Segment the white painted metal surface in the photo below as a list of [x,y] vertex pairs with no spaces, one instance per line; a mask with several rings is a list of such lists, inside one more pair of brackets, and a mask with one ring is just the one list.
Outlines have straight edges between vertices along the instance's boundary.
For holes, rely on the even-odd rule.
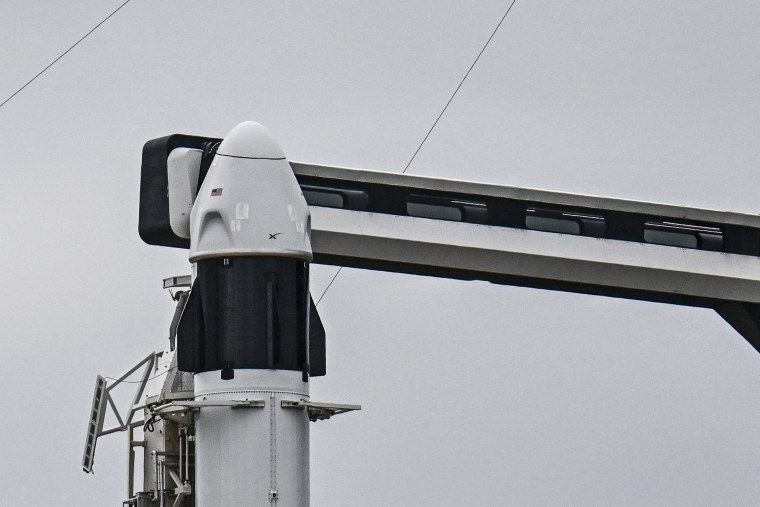
[[248,408],[203,406],[196,416],[196,501],[199,506],[232,505],[272,505],[302,507],[309,506],[309,419],[306,411],[282,407],[282,400],[297,402],[309,399],[308,383],[302,382],[300,372],[277,370],[236,370],[234,380],[221,380],[218,370],[195,374],[195,400],[199,402],[215,402],[237,400],[262,400],[265,406]]
[[353,258],[358,266],[374,264],[392,271],[408,269],[412,271],[433,268],[449,271],[469,273],[472,278],[496,281],[501,277],[516,277],[549,284],[560,282],[578,286],[594,286],[599,294],[606,289],[641,291],[671,297],[688,297],[760,303],[760,261],[758,257],[569,235],[456,222],[318,207],[312,207],[312,241],[315,256],[336,256],[350,265]]
[[177,236],[188,239],[190,238],[190,216],[196,194],[203,150],[187,148],[176,148],[170,153],[167,159],[167,173],[169,205],[169,216],[171,228]]
[[612,198],[533,189],[447,179],[333,166],[328,166],[290,161],[293,171],[297,176],[315,176],[349,182],[364,182],[411,188],[418,190],[487,196],[563,206],[634,213],[678,219],[753,227],[760,228],[760,215],[751,215],[739,213]]
[[309,233],[309,210],[289,164],[276,142],[262,126],[253,122],[244,122],[233,129],[222,142],[200,189],[191,213],[190,224],[191,234],[190,261],[195,262],[204,258],[240,255],[266,255],[283,256],[312,260]]

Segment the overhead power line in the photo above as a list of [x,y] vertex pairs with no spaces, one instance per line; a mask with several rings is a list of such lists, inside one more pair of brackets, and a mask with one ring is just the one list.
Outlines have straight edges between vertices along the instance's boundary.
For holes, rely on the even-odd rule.
[[126,0],[112,12],[78,40],[44,68],[12,94],[1,103],[0,104],[0,108],[1,108],[29,85],[33,82],[76,47],[78,45],[125,6],[132,0]]
[[335,274],[315,304],[315,307],[317,307],[327,292],[330,288],[340,272],[343,268],[343,266],[341,266],[336,272]]
[[435,121],[427,133],[402,172],[402,174],[405,173],[441,118],[449,106],[483,53],[499,29],[517,0],[512,0],[509,6],[497,25],[462,79],[445,105]]
[[[432,132],[462,86],[479,59],[486,49],[515,4],[516,0],[512,0],[506,11],[498,23],[488,39],[450,97],[433,124],[428,131],[402,172],[403,175],[408,169],[418,153]],[[317,301],[314,307],[317,307],[335,281],[343,268],[342,265],[337,271]]]

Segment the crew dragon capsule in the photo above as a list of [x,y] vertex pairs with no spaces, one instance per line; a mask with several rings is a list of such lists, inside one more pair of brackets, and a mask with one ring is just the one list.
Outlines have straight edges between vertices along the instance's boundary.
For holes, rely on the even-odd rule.
[[308,264],[312,258],[309,209],[289,164],[281,148],[265,128],[255,122],[245,122],[235,127],[219,145],[196,197],[190,215],[190,261],[195,264],[196,274],[190,297],[178,326],[178,364],[180,370],[198,372],[221,370],[220,378],[230,380],[238,369],[271,369],[299,371],[305,383],[309,373],[309,317]]

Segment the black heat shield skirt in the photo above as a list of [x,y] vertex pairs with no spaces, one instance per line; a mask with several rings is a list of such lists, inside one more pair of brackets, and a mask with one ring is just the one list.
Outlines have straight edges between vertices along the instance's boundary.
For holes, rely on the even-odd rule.
[[232,257],[202,260],[198,264],[198,273],[177,329],[177,354],[179,370],[194,373],[217,370],[252,369],[276,369],[301,371],[311,376],[321,376],[326,374],[325,332],[313,301],[308,293],[308,265],[302,261],[278,257]]

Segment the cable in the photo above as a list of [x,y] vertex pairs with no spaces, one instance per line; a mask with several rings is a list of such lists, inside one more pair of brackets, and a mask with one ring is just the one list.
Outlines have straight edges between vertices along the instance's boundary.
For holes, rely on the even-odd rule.
[[517,0],[513,0],[494,30],[479,53],[444,107],[418,147],[402,172],[402,175],[407,171],[414,159],[445,112],[459,90],[480,58],[511,10]]
[[331,280],[315,304],[315,308],[316,308],[324,297],[327,292],[332,285],[335,280],[340,272],[342,271],[343,267],[344,266],[340,266]]
[[153,432],[154,430],[154,426],[155,422],[157,422],[159,418],[157,414],[154,413],[144,422],[143,429],[144,432]]
[[97,29],[107,21],[127,4],[132,0],[126,0],[117,8],[101,21],[94,27],[48,65],[39,72],[31,79],[22,86],[0,104],[0,108],[1,108],[34,81],[61,59]]
[[[408,169],[416,156],[445,112],[483,53],[499,29],[517,0],[512,0],[509,6],[483,47],[469,68],[433,124],[427,133],[402,172],[403,175]],[[342,265],[337,271],[328,285],[319,298],[314,307],[317,307],[328,291],[337,277],[343,269]]]

